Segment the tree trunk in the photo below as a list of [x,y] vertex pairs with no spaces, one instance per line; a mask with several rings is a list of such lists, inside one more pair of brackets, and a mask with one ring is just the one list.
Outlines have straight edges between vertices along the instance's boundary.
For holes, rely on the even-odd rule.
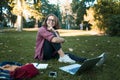
[[22,0],[17,0],[17,4],[20,10],[21,10],[20,12],[21,13],[17,15],[17,29],[15,30],[20,31],[22,31],[23,25],[22,12],[22,4]]
[[36,19],[34,27],[37,28],[38,28],[38,19]]
[[22,17],[23,16],[19,15],[17,17],[17,29],[15,30],[19,31],[22,31],[23,25]]

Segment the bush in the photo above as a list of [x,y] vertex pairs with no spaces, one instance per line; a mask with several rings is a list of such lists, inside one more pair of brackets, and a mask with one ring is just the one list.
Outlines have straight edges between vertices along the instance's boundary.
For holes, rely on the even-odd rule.
[[35,21],[29,21],[31,22],[26,22],[25,25],[26,28],[33,28],[35,24]]
[[108,29],[107,27],[106,33],[111,36],[120,36],[120,15],[111,15],[111,17],[109,19],[107,25],[108,23]]

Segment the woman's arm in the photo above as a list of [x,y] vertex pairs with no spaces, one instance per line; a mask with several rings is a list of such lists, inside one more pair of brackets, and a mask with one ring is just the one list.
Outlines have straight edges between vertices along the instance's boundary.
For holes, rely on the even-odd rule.
[[51,41],[55,43],[61,43],[65,42],[65,39],[60,37],[58,33],[58,32],[55,31],[54,28],[51,28],[51,31],[55,33],[56,37],[53,37]]
[[11,65],[7,64],[1,67],[0,68],[1,69],[11,71],[16,71],[14,70],[21,67],[16,65]]
[[52,42],[57,43],[61,43],[65,42],[64,38],[58,37],[53,37],[51,41]]

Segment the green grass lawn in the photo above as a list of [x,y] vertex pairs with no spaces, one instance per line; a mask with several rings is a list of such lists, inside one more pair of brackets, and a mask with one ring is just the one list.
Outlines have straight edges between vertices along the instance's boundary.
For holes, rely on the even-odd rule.
[[[41,63],[47,63],[49,64],[47,69],[43,70],[39,70],[40,74],[31,79],[32,80],[120,80],[120,75],[119,77],[120,71],[120,61],[119,63],[120,55],[120,38],[118,37],[99,36],[84,35],[78,36],[74,36],[64,37],[66,40],[62,47],[65,52],[69,52],[82,57],[92,58],[97,56],[104,52],[106,52],[107,56],[105,63],[100,67],[96,67],[89,71],[82,73],[84,74],[78,75],[71,75],[67,73],[60,70],[59,71],[59,67],[64,66],[69,64],[67,64],[58,62],[57,59],[52,59],[54,60],[39,62],[41,61],[34,60],[34,54],[35,48],[36,36],[37,32],[35,31],[25,31],[21,32],[9,31],[5,31],[7,32],[0,33],[0,62],[5,61],[13,61],[18,62],[23,64],[28,63],[36,62]],[[48,75],[50,71],[56,71],[58,75],[57,76],[56,78],[49,77]]]

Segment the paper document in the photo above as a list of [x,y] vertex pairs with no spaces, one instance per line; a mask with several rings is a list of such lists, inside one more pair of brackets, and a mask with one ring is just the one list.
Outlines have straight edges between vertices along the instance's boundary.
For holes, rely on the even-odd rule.
[[39,63],[31,63],[38,69],[46,69],[48,65],[49,64]]

